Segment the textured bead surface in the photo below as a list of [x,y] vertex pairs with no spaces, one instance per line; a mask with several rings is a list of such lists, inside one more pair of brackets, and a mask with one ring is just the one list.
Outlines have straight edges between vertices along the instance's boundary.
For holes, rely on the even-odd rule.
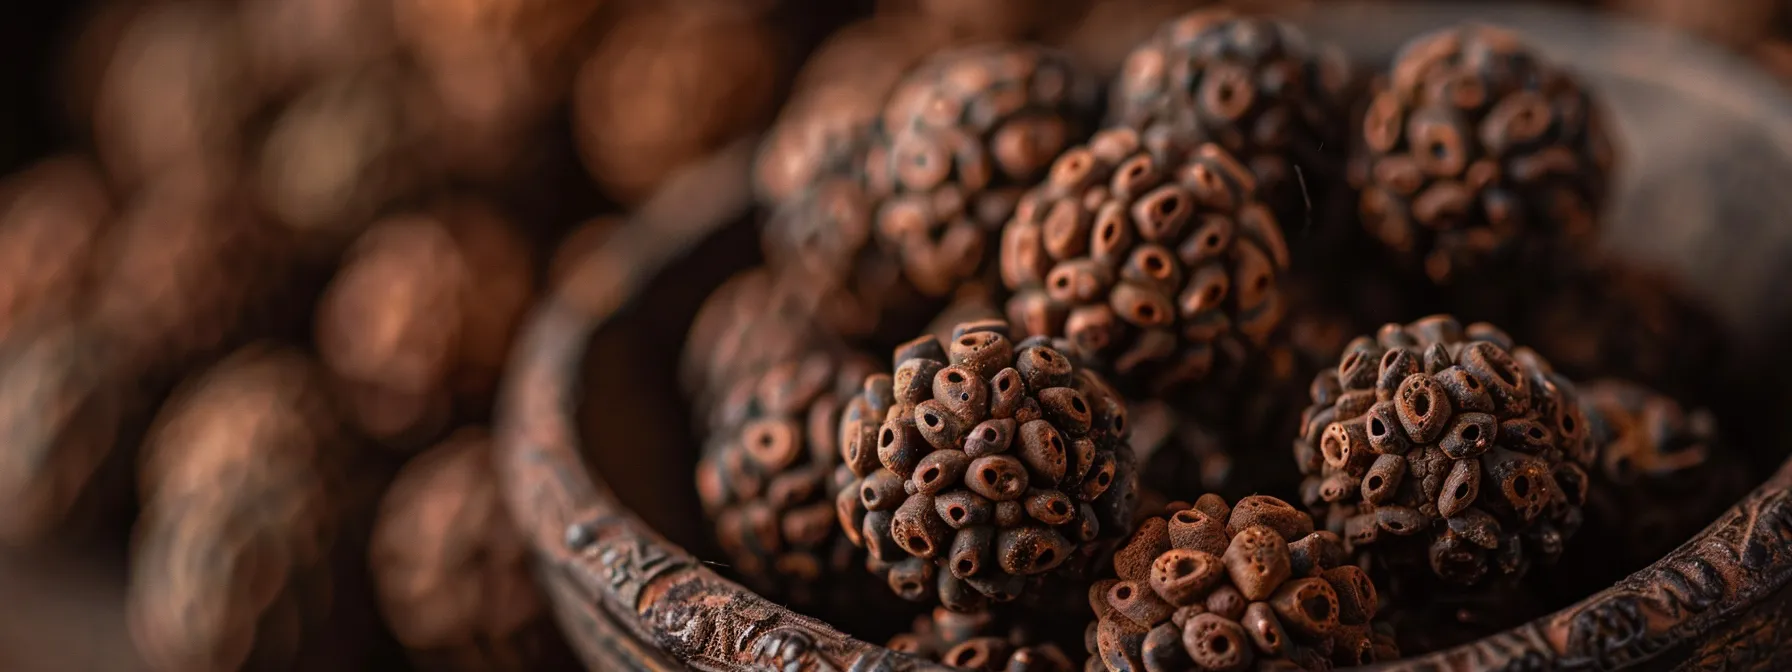
[[1186,14],[1163,25],[1154,36],[1129,54],[1111,93],[1109,121],[1138,129],[1151,147],[1166,142],[1210,142],[1220,145],[1250,169],[1260,181],[1266,201],[1292,225],[1294,216],[1308,209],[1313,193],[1342,173],[1351,72],[1342,52],[1312,44],[1298,28],[1272,19],[1238,16],[1230,10],[1208,8]]
[[1394,572],[1428,572],[1450,584],[1469,585],[1491,576],[1521,577],[1534,561],[1553,562],[1579,526],[1586,494],[1586,471],[1599,456],[1571,384],[1531,350],[1515,347],[1508,336],[1483,322],[1464,327],[1452,317],[1438,315],[1405,325],[1387,324],[1374,336],[1359,337],[1349,344],[1337,369],[1317,376],[1295,448],[1295,461],[1305,477],[1302,499],[1329,530],[1342,536],[1353,551]]
[[762,592],[800,603],[811,603],[858,558],[835,526],[834,497],[848,473],[841,470],[835,432],[844,403],[876,367],[868,358],[817,353],[776,363],[758,374],[740,376],[727,390],[709,421],[708,444],[696,470],[696,487],[718,541],[731,560],[732,570]]
[[838,446],[853,479],[836,498],[837,517],[848,538],[868,550],[867,568],[887,580],[898,595],[915,601],[937,601],[952,611],[975,612],[989,603],[1046,596],[1059,585],[1051,580],[1080,575],[1101,546],[1127,531],[1135,497],[1131,451],[1124,448],[1129,430],[1124,402],[1102,379],[1041,337],[1014,343],[1006,322],[992,320],[959,324],[947,346],[928,335],[897,348],[894,376],[871,375],[840,416]]
[[484,429],[468,428],[408,462],[383,497],[373,532],[369,563],[384,620],[401,644],[412,651],[417,665],[429,669],[454,670],[484,668],[514,669],[544,662],[543,656],[559,645],[549,624],[546,604],[530,572],[528,550],[500,500],[492,464],[491,439]]
[[253,347],[232,356],[183,388],[162,412],[146,443],[139,488],[144,510],[135,527],[126,613],[137,648],[156,670],[236,670],[246,665],[280,667],[289,666],[302,631],[319,626],[317,609],[328,605],[329,578],[323,563],[338,526],[332,465],[342,448],[342,434],[316,367],[297,353]]
[[1314,530],[1313,519],[1287,503],[1269,496],[1250,496],[1232,505],[1209,493],[1194,504],[1173,501],[1143,523],[1114,556],[1115,578],[1097,581],[1088,596],[1097,616],[1085,640],[1094,659],[1089,669],[1110,671],[1163,670],[1331,669],[1331,665],[1361,665],[1399,657],[1391,631],[1377,619],[1378,593],[1367,573],[1344,562],[1344,542],[1334,533]]
[[1266,343],[1285,311],[1277,282],[1288,266],[1288,249],[1272,212],[1256,200],[1255,177],[1218,145],[1168,145],[1155,151],[1143,145],[1138,133],[1125,128],[1105,131],[1057,159],[1046,182],[1026,195],[1002,235],[1001,258],[1002,281],[1015,292],[1006,309],[1021,334],[1066,338],[1078,356],[1113,373],[1124,383],[1160,390],[1205,378],[1220,361],[1241,361]]
[[1003,628],[1003,622],[1010,620],[984,612],[969,614],[955,612],[942,608],[935,608],[930,616],[918,616],[910,630],[891,639],[887,644],[889,649],[918,656],[953,668],[986,672],[1074,672],[1078,669],[1057,645],[1040,641],[1025,629],[1018,627]]
[[1511,32],[1487,26],[1471,25],[1442,30],[1413,39],[1400,51],[1390,72],[1377,81],[1353,150],[1351,179],[1362,191],[1360,210],[1366,229],[1390,249],[1423,269],[1435,282],[1447,282],[1478,265],[1517,253],[1549,251],[1561,245],[1577,249],[1594,239],[1614,160],[1602,112],[1587,90],[1573,76],[1536,55]]

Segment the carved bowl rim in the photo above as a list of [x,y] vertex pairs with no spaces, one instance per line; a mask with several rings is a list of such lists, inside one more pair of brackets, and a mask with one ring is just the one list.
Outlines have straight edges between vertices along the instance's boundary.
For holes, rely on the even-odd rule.
[[[584,463],[575,421],[581,365],[590,335],[628,303],[665,264],[751,205],[746,180],[753,144],[748,138],[679,173],[610,242],[581,261],[571,277],[538,305],[519,335],[496,412],[495,457],[507,505],[531,545],[537,569],[561,627],[587,664],[632,669],[756,669],[760,667],[851,670],[946,670],[848,636],[813,618],[790,612],[721,577],[638,519]],[[1703,531],[1654,564],[1568,608],[1463,646],[1379,665],[1375,669],[1448,670],[1555,666],[1612,669],[1641,663],[1700,636],[1785,587],[1792,576],[1792,462],[1787,463]],[[1712,48],[1673,34],[1576,10],[1513,5],[1486,11],[1494,22],[1553,25],[1560,30],[1593,30],[1606,38],[1584,40],[1567,59],[1601,59],[1633,76],[1678,83],[1694,91],[1755,90],[1764,75],[1738,70],[1728,82],[1711,83],[1712,64],[1735,65]],[[1361,2],[1298,13],[1293,20],[1310,26],[1331,22],[1324,34],[1349,33],[1349,18],[1381,17]],[[1765,102],[1744,97],[1721,104],[1763,107],[1754,115],[1777,122],[1771,133],[1792,153],[1792,106],[1783,97]],[[1664,45],[1677,59],[1647,58],[1663,67],[1642,67],[1633,62],[1648,43]]]

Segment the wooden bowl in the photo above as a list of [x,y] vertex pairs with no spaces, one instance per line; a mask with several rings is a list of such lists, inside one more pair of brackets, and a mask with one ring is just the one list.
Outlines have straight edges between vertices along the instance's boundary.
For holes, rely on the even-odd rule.
[[[718,575],[684,548],[703,545],[689,473],[695,458],[674,377],[678,343],[699,299],[730,271],[728,264],[672,262],[707,244],[707,259],[754,247],[751,226],[724,227],[750,210],[747,178],[751,148],[746,141],[686,170],[581,266],[532,316],[513,358],[499,413],[498,458],[508,504],[530,539],[561,626],[591,669],[816,670],[853,671],[943,669],[843,634],[826,624],[773,603]],[[1738,332],[1737,353],[1768,352],[1792,319],[1787,290],[1792,247],[1792,99],[1769,78],[1740,59],[1683,36],[1573,10],[1501,3],[1437,6],[1324,3],[1295,17],[1316,35],[1336,40],[1367,63],[1384,61],[1398,43],[1423,30],[1470,18],[1521,30],[1533,44],[1580,71],[1608,100],[1618,128],[1622,169],[1606,247],[1626,258],[1669,264]],[[1792,464],[1787,464],[1691,540],[1647,568],[1557,613],[1466,645],[1379,666],[1389,670],[1571,669],[1792,669],[1792,649],[1779,642],[1792,615]],[[1789,396],[1773,391],[1785,358],[1768,358],[1756,373],[1762,389],[1744,391],[1782,413]],[[1756,456],[1784,456],[1778,441],[1746,446]],[[1774,412],[1757,418],[1768,429],[1748,436],[1776,436]]]

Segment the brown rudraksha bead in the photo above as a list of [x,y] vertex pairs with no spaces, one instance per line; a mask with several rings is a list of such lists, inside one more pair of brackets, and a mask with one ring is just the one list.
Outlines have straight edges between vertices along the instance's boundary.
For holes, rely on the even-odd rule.
[[145,397],[132,365],[118,346],[120,335],[65,316],[61,319],[29,321],[0,338],[0,546],[33,546],[49,538],[76,536],[104,520],[92,520],[98,512],[129,509],[127,487],[115,487],[108,467],[116,447],[147,418],[157,401]]
[[78,313],[77,303],[84,300],[89,278],[87,267],[97,241],[111,218],[111,199],[103,176],[90,160],[70,155],[47,159],[0,182],[0,341],[20,323],[38,319],[34,313],[48,313],[43,319],[65,318]]
[[846,26],[825,40],[799,71],[791,95],[760,148],[755,164],[754,187],[761,201],[770,204],[785,202],[822,175],[857,168],[851,165],[854,150],[875,123],[891,90],[912,65],[951,38],[943,29],[917,18],[904,16],[877,16]]
[[769,121],[777,109],[774,93],[781,83],[781,47],[776,30],[758,18],[746,16],[725,4],[693,6],[686,2],[644,6],[628,13],[607,29],[605,38],[581,66],[573,87],[574,128],[582,160],[592,177],[616,201],[635,205],[649,197],[672,172]]
[[986,672],[1074,672],[1078,669],[1056,644],[1040,642],[1023,628],[1015,627],[1003,631],[998,617],[987,611],[960,613],[943,608],[935,608],[930,616],[917,616],[911,631],[893,637],[887,645],[890,649],[915,655],[953,668]]
[[1084,642],[1095,659],[1088,668],[1113,672],[1156,670],[1330,670],[1333,665],[1356,666],[1399,657],[1390,629],[1377,620],[1378,588],[1364,570],[1347,562],[1344,542],[1331,532],[1315,530],[1310,516],[1274,496],[1249,496],[1230,507],[1221,496],[1206,494],[1195,503],[1173,502],[1162,515],[1146,519],[1113,557],[1117,578],[1094,583],[1088,596],[1098,620],[1089,626]]
[[795,360],[827,341],[815,323],[814,310],[789,279],[761,267],[738,272],[709,295],[699,309],[686,338],[680,368],[680,381],[686,395],[693,400],[697,417],[702,418],[738,380],[758,374],[776,363]]
[[1587,561],[1626,565],[1613,573],[1633,571],[1661,557],[1703,528],[1746,491],[1749,483],[1746,467],[1719,443],[1715,418],[1706,409],[1687,410],[1674,400],[1635,383],[1604,378],[1578,388],[1593,440],[1601,449],[1588,494],[1585,531],[1576,542],[1598,556]]
[[800,273],[804,290],[821,296],[823,322],[838,314],[851,315],[849,336],[872,331],[912,333],[963,283],[982,274],[994,252],[994,233],[1011,214],[1019,193],[1039,177],[1059,151],[1078,138],[1096,106],[1095,83],[1060,54],[1035,46],[997,44],[951,50],[921,62],[896,85],[873,128],[842,144],[844,155],[828,161],[830,167],[776,208],[766,228],[764,244],[770,264],[781,273]]
[[1123,401],[1101,378],[1043,337],[1013,342],[1005,322],[988,321],[960,324],[948,346],[928,335],[897,348],[894,375],[872,375],[841,413],[839,444],[853,479],[837,496],[838,520],[852,542],[869,550],[867,566],[901,596],[913,601],[932,600],[960,613],[978,610],[987,604],[1050,594],[1050,581],[1083,573],[1096,551],[1127,531],[1135,497],[1131,451],[1126,449],[1127,416]]
[[431,670],[523,669],[542,664],[561,652],[542,594],[530,573],[530,556],[524,539],[512,523],[500,495],[492,461],[491,439],[484,429],[467,428],[407,463],[384,495],[376,518],[368,561],[382,613],[398,642],[410,650],[413,664]]
[[860,558],[836,527],[833,501],[840,487],[853,476],[842,468],[837,438],[842,407],[877,366],[868,358],[822,351],[775,364],[761,373],[739,377],[724,396],[709,421],[708,444],[696,470],[696,488],[720,545],[730,558],[733,571],[760,592],[802,604],[812,604]]
[[1304,412],[1293,454],[1303,476],[1302,501],[1369,566],[1397,573],[1426,572],[1451,585],[1474,585],[1489,576],[1520,578],[1535,561],[1553,563],[1580,525],[1588,487],[1588,468],[1598,455],[1572,385],[1532,350],[1516,347],[1505,333],[1483,322],[1464,327],[1455,318],[1438,314],[1406,325],[1391,324],[1349,343],[1338,369],[1321,373],[1310,386],[1312,405]]
[[1255,177],[1218,145],[1167,145],[1157,152],[1143,146],[1138,132],[1123,128],[1098,133],[1087,145],[1070,149],[1055,162],[1047,181],[1027,194],[1003,233],[1000,256],[1003,282],[1016,292],[1006,307],[1020,334],[1065,337],[1082,359],[1111,372],[1124,384],[1162,390],[1206,377],[1221,359],[1241,361],[1266,342],[1285,311],[1278,281],[1288,268],[1288,251],[1274,214],[1256,200]]
[[252,346],[234,354],[182,388],[162,411],[146,442],[139,478],[143,510],[135,528],[126,614],[134,642],[152,669],[189,671],[286,668],[306,634],[324,625],[316,620],[328,605],[330,585],[325,559],[336,535],[339,482],[333,467],[345,440],[320,372],[307,358],[295,352]]
[[433,437],[444,421],[451,402],[458,397],[477,407],[486,404],[495,386],[514,331],[533,294],[532,253],[512,223],[487,205],[470,201],[450,201],[423,212],[392,216],[375,224],[356,241],[318,304],[314,330],[320,356],[341,381],[344,394],[355,400],[348,406],[361,429],[377,438],[407,445],[416,437]]
[[1351,179],[1361,189],[1360,212],[1366,229],[1396,254],[1419,266],[1437,283],[1448,282],[1474,267],[1516,254],[1546,253],[1562,245],[1575,250],[1594,239],[1613,160],[1601,110],[1586,89],[1572,75],[1541,59],[1507,30],[1471,25],[1441,30],[1413,40],[1399,54],[1390,72],[1375,83],[1352,160]]
[[1348,93],[1352,80],[1347,60],[1335,49],[1318,47],[1294,26],[1267,18],[1237,16],[1229,10],[1208,8],[1189,13],[1169,22],[1128,56],[1111,93],[1109,122],[1138,129],[1153,149],[1164,143],[1216,143],[1235,156],[1257,176],[1265,198],[1287,222],[1309,210],[1310,193],[1343,172],[1348,124]]

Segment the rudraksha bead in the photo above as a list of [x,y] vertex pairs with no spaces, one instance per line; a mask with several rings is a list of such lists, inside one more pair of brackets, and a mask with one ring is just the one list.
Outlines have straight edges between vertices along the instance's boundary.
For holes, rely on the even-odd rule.
[[843,27],[821,44],[799,72],[790,97],[759,150],[754,170],[755,189],[762,203],[782,203],[827,173],[858,168],[850,165],[856,143],[862,142],[882,111],[883,103],[898,81],[919,59],[950,40],[947,32],[918,18],[902,16],[878,16]]
[[887,645],[890,649],[915,655],[953,668],[986,672],[1076,672],[1077,668],[1056,644],[1039,642],[1023,628],[1015,627],[1002,631],[999,618],[989,612],[961,613],[936,607],[931,614],[917,617],[910,631],[893,637]]
[[240,151],[240,133],[256,102],[245,66],[243,44],[236,29],[234,8],[205,3],[168,3],[145,6],[125,18],[98,83],[92,110],[93,140],[98,154],[114,184],[130,191],[163,178],[167,172],[201,163],[215,165]]
[[1302,501],[1367,564],[1394,572],[1425,572],[1452,585],[1473,585],[1490,576],[1520,578],[1535,561],[1553,563],[1580,525],[1588,487],[1588,472],[1598,453],[1571,383],[1554,372],[1536,352],[1515,346],[1506,334],[1483,322],[1464,327],[1452,317],[1437,314],[1406,325],[1391,324],[1349,343],[1338,369],[1321,373],[1310,386],[1312,404],[1303,415],[1294,457],[1303,477]]
[[93,318],[98,327],[122,335],[117,344],[125,350],[124,357],[155,376],[173,376],[199,360],[223,356],[246,335],[293,327],[299,319],[291,307],[293,258],[285,237],[256,213],[240,185],[201,170],[176,170],[159,175],[156,181],[135,194],[98,241],[92,263]]
[[63,318],[77,313],[77,304],[87,299],[88,265],[98,238],[111,217],[111,198],[97,166],[87,159],[70,155],[48,159],[0,182],[0,341],[19,323],[33,320],[33,313],[48,312]]
[[1085,146],[1069,149],[1056,161],[1046,182],[1027,194],[1002,235],[1000,268],[1004,283],[1015,291],[1006,308],[1019,333],[1067,338],[1078,356],[1113,373],[1123,383],[1161,390],[1206,377],[1220,360],[1242,361],[1263,345],[1280,322],[1285,308],[1278,281],[1288,267],[1288,251],[1274,214],[1256,199],[1255,177],[1219,146],[1170,144],[1153,151],[1143,146],[1138,132],[1123,128],[1101,132]]
[[410,72],[391,67],[355,71],[327,79],[304,91],[274,119],[259,149],[256,189],[263,203],[278,222],[299,232],[302,240],[319,240],[327,254],[337,253],[384,208],[425,180],[425,162],[416,157],[424,137],[413,122],[418,101],[411,99]]
[[1189,13],[1170,22],[1128,56],[1111,93],[1109,122],[1138,129],[1151,147],[1173,142],[1218,144],[1250,168],[1262,186],[1264,198],[1290,225],[1310,209],[1311,194],[1343,172],[1348,124],[1348,98],[1352,77],[1347,60],[1337,50],[1313,45],[1301,31],[1288,24],[1266,18],[1238,16],[1229,10],[1208,8]]
[[826,340],[814,324],[812,309],[794,289],[787,277],[782,277],[764,268],[753,268],[736,274],[711,293],[699,309],[686,338],[680,368],[680,381],[686,395],[693,399],[697,417],[705,417],[716,402],[736,381],[759,373],[776,363],[798,359]]
[[349,407],[361,429],[378,438],[408,445],[415,437],[433,437],[456,396],[480,406],[489,398],[509,349],[510,339],[534,292],[530,249],[512,225],[492,208],[477,202],[456,200],[423,212],[392,216],[375,224],[355,242],[318,304],[314,328],[320,357],[342,381],[345,395],[356,399]]
[[779,273],[801,272],[800,286],[821,298],[823,322],[834,322],[833,315],[864,316],[848,321],[856,336],[872,331],[906,333],[921,326],[960,285],[984,273],[994,253],[994,233],[1011,214],[1020,191],[1038,179],[1056,154],[1080,136],[1097,102],[1094,81],[1057,53],[1036,46],[996,44],[947,51],[920,63],[899,82],[872,128],[844,143],[843,156],[775,209],[763,235],[768,261]]
[[775,364],[759,374],[737,378],[709,420],[708,444],[696,470],[696,488],[720,545],[730,558],[733,572],[762,592],[804,604],[813,604],[860,558],[835,525],[834,498],[852,474],[842,469],[837,429],[843,406],[876,367],[868,358],[819,352]]
[[760,19],[743,16],[727,5],[691,6],[674,3],[636,10],[610,26],[602,43],[592,52],[578,72],[573,94],[575,130],[581,157],[589,173],[611,197],[626,204],[643,202],[672,172],[770,120],[777,108],[774,93],[780,82],[780,47],[777,34]]
[[1094,583],[1088,600],[1098,616],[1084,639],[1094,659],[1088,668],[1113,672],[1156,670],[1238,671],[1252,669],[1330,670],[1332,665],[1355,666],[1399,657],[1391,631],[1377,619],[1378,589],[1367,573],[1346,561],[1345,543],[1332,532],[1316,531],[1309,515],[1269,495],[1245,497],[1231,507],[1219,496],[1208,493],[1191,506],[1185,502],[1170,503],[1163,515],[1147,519],[1113,557],[1117,578]]
[[414,665],[427,670],[520,669],[542,664],[562,653],[542,593],[531,575],[529,549],[505,509],[492,463],[491,438],[482,428],[467,428],[407,463],[383,496],[373,531],[368,563],[384,619],[398,641],[408,649]]
[[296,352],[252,346],[233,355],[185,385],[162,411],[146,442],[139,478],[143,510],[134,530],[126,614],[133,640],[152,669],[189,671],[288,668],[305,633],[324,625],[314,620],[328,603],[330,586],[325,560],[337,532],[339,480],[333,467],[345,440],[321,375],[314,364]]
[[1582,539],[1578,543],[1596,551],[1597,562],[1628,565],[1619,571],[1630,571],[1658,559],[1708,524],[1745,492],[1750,480],[1743,464],[1719,442],[1715,418],[1706,409],[1686,410],[1678,402],[1648,388],[1626,381],[1603,379],[1582,386],[1578,391],[1589,421],[1591,438],[1602,451],[1594,468],[1586,508],[1587,523],[1583,535],[1599,542]]
[[121,439],[146,419],[157,400],[146,399],[135,379],[135,368],[119,344],[120,334],[63,316],[53,320],[32,320],[0,338],[0,546],[29,546],[91,527],[93,509],[129,508],[124,487],[112,487],[105,467]]
[[1048,595],[1051,581],[1083,573],[1095,551],[1127,531],[1135,499],[1126,410],[1120,397],[1097,375],[1043,337],[1014,342],[1002,321],[960,324],[948,346],[928,335],[897,348],[894,375],[872,375],[841,414],[839,446],[853,478],[836,499],[839,521],[850,541],[869,550],[867,567],[906,600],[935,600],[953,611],[974,612],[988,603]]
[[1359,134],[1351,168],[1351,179],[1361,190],[1360,210],[1365,226],[1385,246],[1424,270],[1436,283],[1448,282],[1474,267],[1519,254],[1544,254],[1562,246],[1576,251],[1595,238],[1598,217],[1605,200],[1613,158],[1601,110],[1585,88],[1573,76],[1536,55],[1511,32],[1492,27],[1472,25],[1441,30],[1415,39],[1400,52],[1390,72],[1377,81]]
[[963,48],[935,55],[910,72],[892,93],[864,160],[867,195],[876,201],[873,229],[878,243],[898,257],[905,276],[925,296],[942,297],[979,272],[993,252],[993,235],[1011,215],[1021,192],[1045,174],[1056,156],[1083,135],[1099,102],[1097,82],[1060,54],[1038,46],[1002,44]]

